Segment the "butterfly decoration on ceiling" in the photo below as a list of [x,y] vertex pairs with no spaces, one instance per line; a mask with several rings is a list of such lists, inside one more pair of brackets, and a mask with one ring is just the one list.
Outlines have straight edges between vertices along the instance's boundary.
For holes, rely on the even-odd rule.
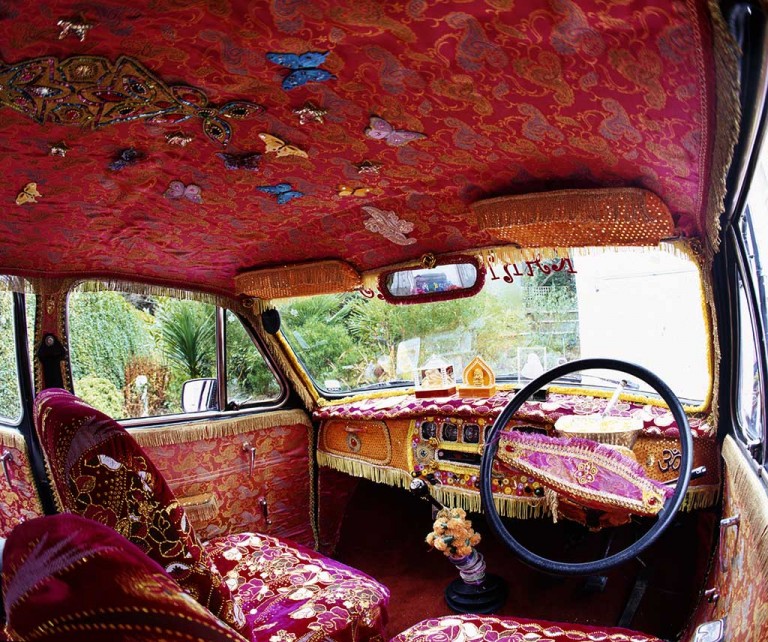
[[303,197],[304,193],[293,189],[290,183],[277,183],[279,184],[268,186],[259,186],[256,189],[262,192],[275,196],[278,204],[282,205],[287,203],[293,199]]
[[94,25],[87,23],[82,20],[68,20],[62,19],[57,22],[57,24],[61,29],[58,39],[60,40],[65,38],[70,35],[78,37],[81,42],[83,42],[88,32]]
[[345,185],[338,185],[338,195],[344,197],[349,196],[364,197],[370,194],[375,194],[380,193],[381,190],[371,187],[353,187]]
[[109,164],[108,168],[113,171],[119,171],[128,166],[136,164],[144,159],[144,154],[132,147],[119,151],[114,160]]
[[362,162],[354,164],[358,174],[363,175],[379,175],[382,165],[383,164],[373,161],[367,160],[363,160]]
[[217,153],[216,155],[223,160],[225,168],[229,170],[239,170],[258,171],[260,167],[261,154],[257,152],[246,152],[244,153]]
[[163,195],[166,198],[175,200],[184,198],[198,204],[202,204],[201,188],[195,184],[185,185],[181,180],[172,180]]
[[371,217],[364,221],[364,226],[371,232],[380,234],[389,241],[402,246],[411,245],[416,243],[416,239],[409,238],[405,235],[412,232],[415,226],[414,223],[399,218],[395,212],[382,210],[372,206],[363,206],[362,210]]
[[42,197],[42,194],[37,189],[37,184],[34,182],[30,182],[24,186],[21,192],[19,192],[16,198],[16,205],[22,205],[28,203],[37,203],[37,198]]
[[293,109],[293,113],[299,117],[299,122],[301,125],[305,125],[311,122],[316,122],[322,124],[324,123],[324,116],[328,114],[327,110],[321,108],[311,102],[307,102],[300,108]]
[[275,153],[278,157],[287,156],[298,156],[304,158],[308,158],[308,153],[294,145],[292,145],[275,136],[265,133],[259,133],[258,136],[266,144],[266,153]]
[[282,81],[282,89],[289,90],[302,86],[308,82],[321,82],[337,78],[327,70],[318,68],[324,63],[329,51],[324,52],[306,52],[301,54],[268,52],[265,57],[271,62],[292,70]]
[[177,146],[184,147],[190,143],[195,138],[191,135],[188,135],[181,131],[176,131],[165,134],[165,139],[168,144]]
[[365,135],[373,139],[386,141],[389,146],[401,146],[413,141],[427,138],[426,134],[405,130],[400,130],[396,129],[388,122],[384,119],[376,116],[371,116],[368,128],[365,131]]

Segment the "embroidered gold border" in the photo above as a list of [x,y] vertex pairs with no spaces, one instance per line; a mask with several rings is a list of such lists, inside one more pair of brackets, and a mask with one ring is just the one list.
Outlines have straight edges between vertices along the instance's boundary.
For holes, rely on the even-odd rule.
[[343,419],[332,419],[322,423],[319,429],[322,435],[322,451],[331,454],[343,457],[347,457],[358,460],[381,466],[387,466],[391,463],[392,457],[392,447],[390,434],[386,423],[381,421],[367,420],[359,421],[358,419],[350,422],[361,426],[368,426],[373,425],[380,428],[384,437],[385,451],[385,455],[384,459],[363,455],[349,451],[339,451],[329,446],[327,442],[328,434],[331,428],[335,428],[337,424],[348,423]]

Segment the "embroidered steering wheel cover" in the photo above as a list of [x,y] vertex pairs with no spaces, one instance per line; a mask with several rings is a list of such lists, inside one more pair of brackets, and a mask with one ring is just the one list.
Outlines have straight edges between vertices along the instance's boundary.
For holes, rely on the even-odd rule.
[[612,447],[582,438],[559,438],[513,431],[501,432],[499,440],[498,457],[505,463],[533,477],[543,485],[580,504],[605,511],[623,510],[636,515],[649,516],[657,515],[674,489],[647,477],[642,467]]

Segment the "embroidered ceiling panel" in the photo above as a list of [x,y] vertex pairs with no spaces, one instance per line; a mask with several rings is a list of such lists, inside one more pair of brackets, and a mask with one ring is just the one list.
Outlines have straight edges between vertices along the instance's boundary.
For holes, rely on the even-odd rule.
[[32,5],[19,1],[5,3],[0,22],[0,136],[3,212],[0,222],[0,271],[31,275],[83,275],[133,278],[232,293],[235,275],[247,268],[322,259],[344,259],[361,271],[416,258],[426,252],[444,252],[504,244],[504,235],[479,227],[469,207],[481,199],[553,189],[635,186],[656,193],[670,209],[677,232],[706,237],[714,158],[716,93],[713,29],[705,1],[552,1],[535,4],[497,0],[385,3],[370,0],[269,2],[226,0],[215,2],[80,2],[57,0]]

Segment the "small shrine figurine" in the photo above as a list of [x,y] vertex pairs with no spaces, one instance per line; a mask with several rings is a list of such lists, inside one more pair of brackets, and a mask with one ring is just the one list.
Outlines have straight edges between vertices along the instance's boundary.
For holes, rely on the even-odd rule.
[[478,356],[473,359],[463,371],[463,379],[464,383],[458,387],[459,396],[463,398],[469,397],[480,398],[491,397],[498,391],[495,381],[495,375],[492,369],[482,358]]
[[455,394],[456,390],[453,366],[438,358],[433,357],[419,370],[419,386],[415,391],[415,396],[421,398],[425,397],[448,396]]

